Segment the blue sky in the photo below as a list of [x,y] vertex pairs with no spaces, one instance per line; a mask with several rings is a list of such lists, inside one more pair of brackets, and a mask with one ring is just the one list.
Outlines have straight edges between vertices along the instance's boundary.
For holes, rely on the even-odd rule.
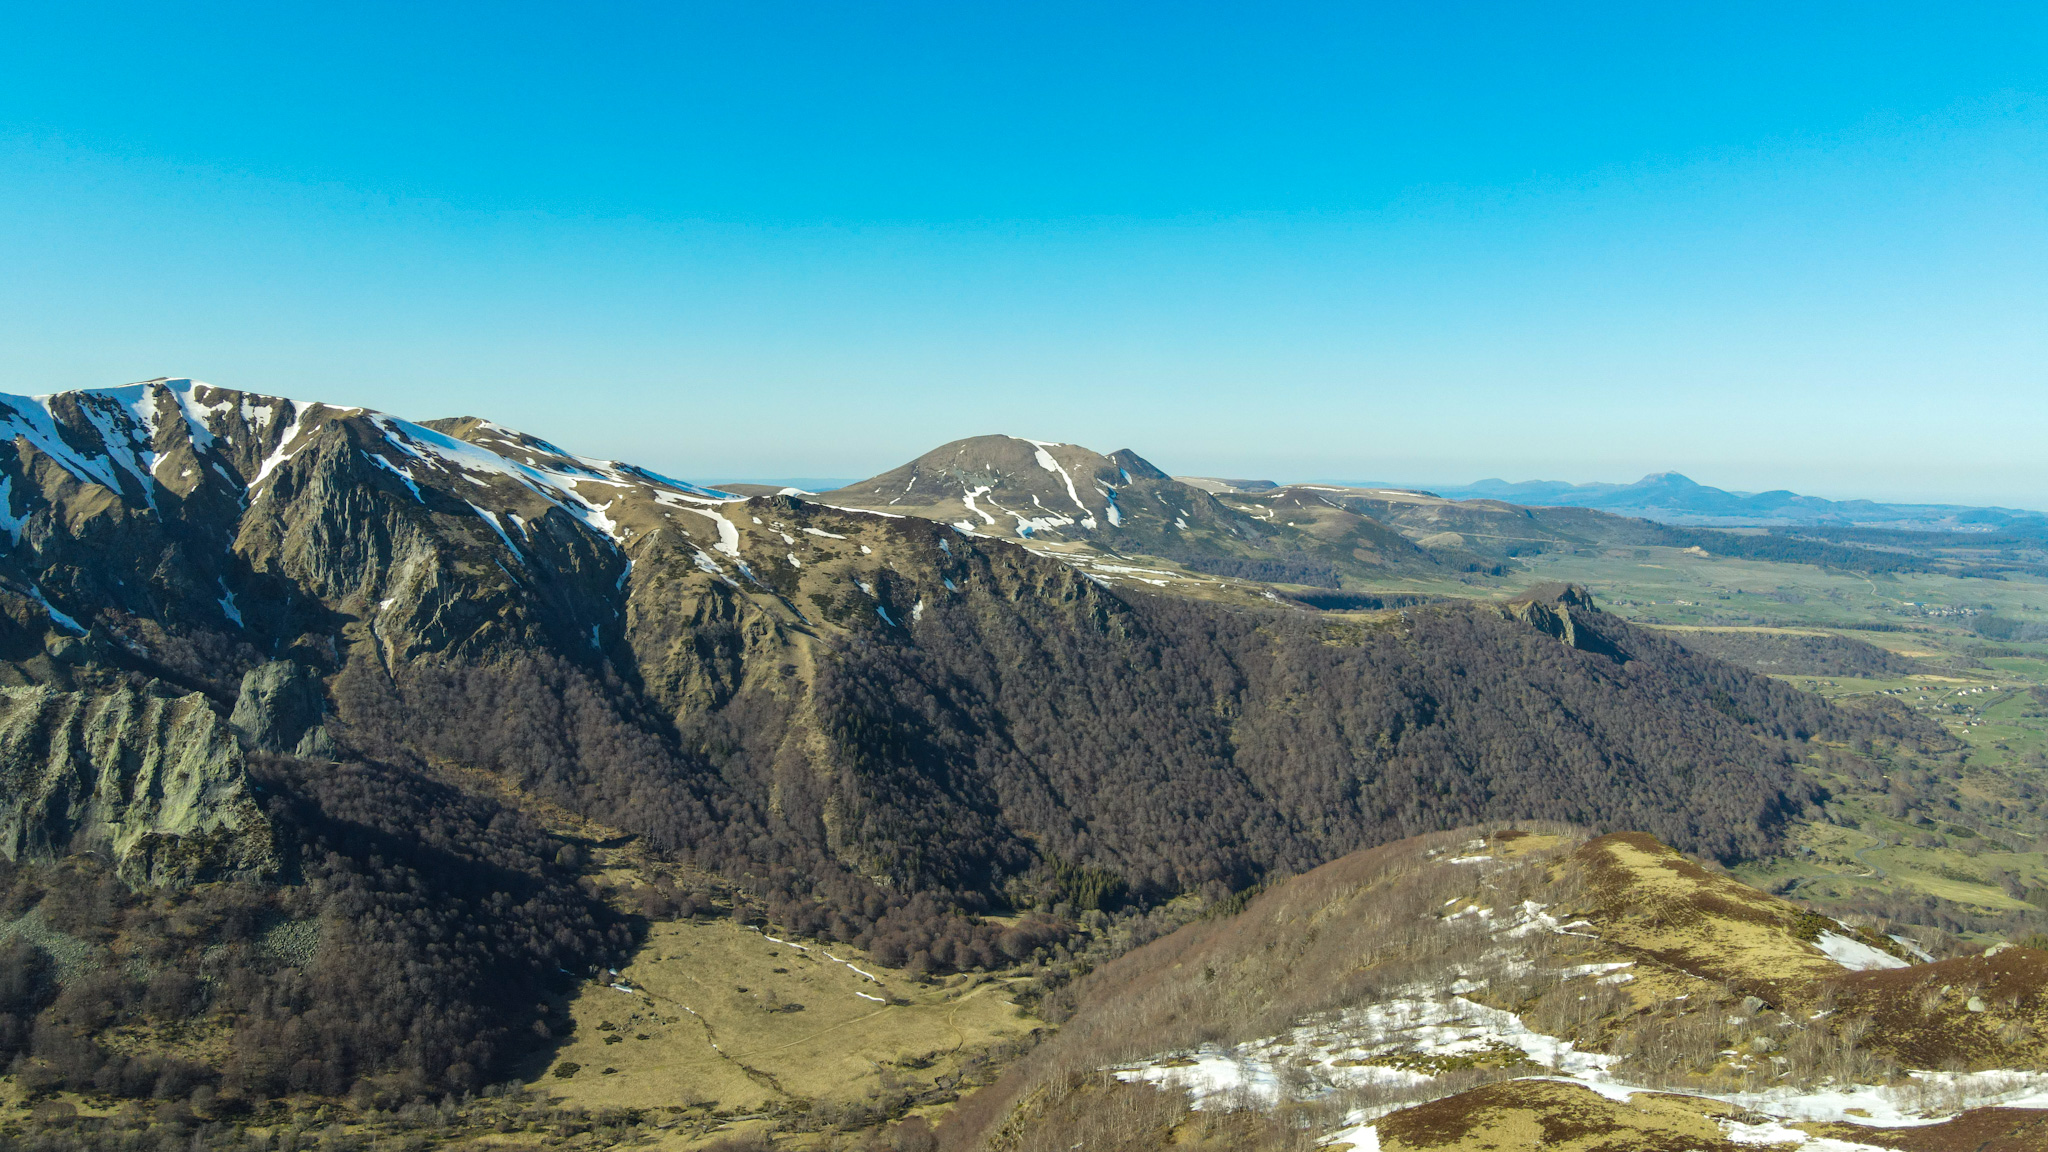
[[1669,468],[1730,488],[2048,505],[2048,12],[2037,5],[1532,4],[1272,5],[13,5],[0,15],[0,389],[33,393],[169,374],[424,417],[472,412],[691,477],[865,476],[955,437],[994,431],[1140,451],[1174,471],[1323,479],[1626,479]]

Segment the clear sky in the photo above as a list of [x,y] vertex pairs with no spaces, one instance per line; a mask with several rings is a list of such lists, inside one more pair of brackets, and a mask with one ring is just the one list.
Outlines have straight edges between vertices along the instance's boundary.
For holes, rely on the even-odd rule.
[[2048,9],[2039,4],[1059,4],[11,4],[0,10],[0,390],[42,392],[167,375],[424,416],[484,414],[572,446],[697,478],[869,475],[958,436],[996,431],[1138,451],[1173,471],[1296,479],[1628,479],[1670,468],[1723,487],[2048,507]]

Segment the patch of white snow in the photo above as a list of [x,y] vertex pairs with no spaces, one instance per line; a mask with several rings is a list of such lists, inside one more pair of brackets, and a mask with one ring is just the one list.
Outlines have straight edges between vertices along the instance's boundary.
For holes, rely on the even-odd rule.
[[1047,449],[1057,445],[1047,442],[1025,441],[1034,445],[1035,458],[1040,467],[1061,477],[1072,501],[1085,515],[1088,511],[1087,507],[1080,501],[1072,478],[1066,471],[1052,456]]
[[55,607],[47,598],[39,586],[31,584],[29,588],[31,596],[43,607],[54,623],[80,634],[84,634],[88,631],[73,618]]
[[1847,970],[1860,971],[1909,967],[1907,962],[1860,941],[1829,931],[1823,931],[1815,942],[1817,948]]

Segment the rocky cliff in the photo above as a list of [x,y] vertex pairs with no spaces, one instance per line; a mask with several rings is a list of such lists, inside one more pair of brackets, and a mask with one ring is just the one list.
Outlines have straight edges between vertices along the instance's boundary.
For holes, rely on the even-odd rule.
[[181,693],[157,681],[138,689],[122,688],[102,693],[65,692],[43,687],[0,688],[0,850],[10,859],[92,852],[108,856],[130,883],[156,884],[228,877],[257,878],[275,872],[277,859],[270,826],[255,802],[236,738],[203,695]]

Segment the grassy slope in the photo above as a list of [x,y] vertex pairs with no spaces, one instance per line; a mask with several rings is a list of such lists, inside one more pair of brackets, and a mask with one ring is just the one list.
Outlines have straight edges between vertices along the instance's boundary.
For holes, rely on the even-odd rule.
[[[1035,1024],[1010,1002],[1007,982],[985,974],[929,983],[881,966],[856,949],[824,946],[794,947],[722,918],[657,924],[620,978],[635,990],[628,993],[596,980],[584,983],[569,1006],[576,1025],[570,1039],[534,1070],[534,1086],[577,1106],[590,1108],[682,1105],[729,1116],[770,1111],[797,1101],[865,1101],[872,1090],[919,1092],[957,1086],[964,1064],[1003,1042],[1023,1038]],[[855,973],[848,963],[882,978],[875,982]],[[559,1075],[569,1065],[579,1066],[571,1078]]]

